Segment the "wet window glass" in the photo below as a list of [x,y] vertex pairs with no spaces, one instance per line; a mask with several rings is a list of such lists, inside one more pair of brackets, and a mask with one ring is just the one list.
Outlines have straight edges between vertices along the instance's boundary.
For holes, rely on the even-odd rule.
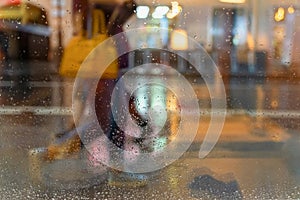
[[300,1],[264,0],[216,0],[206,1],[188,0],[172,1],[158,0],[154,1],[136,0],[1,0],[0,5],[0,199],[7,199],[300,199],[300,193],[300,48]]

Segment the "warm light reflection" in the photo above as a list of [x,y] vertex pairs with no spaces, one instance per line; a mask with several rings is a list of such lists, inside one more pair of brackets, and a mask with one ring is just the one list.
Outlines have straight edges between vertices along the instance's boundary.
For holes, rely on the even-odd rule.
[[293,14],[295,11],[296,10],[292,7],[294,6],[290,6],[288,9],[288,13],[291,14]]
[[170,133],[169,140],[173,140],[176,139],[176,138],[180,123],[180,113],[181,111],[180,106],[178,100],[176,96],[173,92],[169,91],[167,91],[167,97],[166,106],[168,110],[169,114],[169,126]]
[[249,49],[249,50],[253,51],[255,47],[255,43],[253,38],[251,34],[249,32],[247,35],[247,42]]
[[277,100],[273,100],[271,103],[271,107],[274,108],[278,108],[278,101]]
[[175,17],[182,11],[182,7],[178,5],[180,4],[179,3],[175,1],[170,3],[173,5],[172,6],[171,10],[170,11],[167,15],[168,18],[171,19]]
[[188,49],[188,38],[187,33],[186,31],[182,29],[180,29],[172,31],[171,36],[171,40],[170,45],[173,50],[184,50]]
[[279,22],[280,21],[284,20],[285,16],[285,12],[284,8],[280,7],[280,9],[279,7],[276,13],[275,14],[275,18],[274,16],[275,21]]

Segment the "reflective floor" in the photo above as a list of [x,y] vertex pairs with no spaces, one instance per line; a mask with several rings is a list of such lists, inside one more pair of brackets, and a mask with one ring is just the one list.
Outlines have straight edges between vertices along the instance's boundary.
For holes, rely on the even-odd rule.
[[[31,160],[28,154],[32,149],[48,146],[54,138],[56,133],[62,132],[72,118],[70,104],[65,104],[61,107],[64,98],[71,98],[63,96],[63,87],[72,85],[71,81],[59,81],[58,77],[53,77],[51,81],[35,82],[30,82],[30,90],[18,97],[8,82],[1,82],[0,133],[0,199],[142,199],[285,199],[300,199],[300,158],[299,154],[300,138],[300,101],[299,80],[232,78],[225,82],[228,108],[224,127],[219,140],[212,152],[204,159],[199,159],[199,149],[210,123],[210,96],[204,83],[196,77],[190,77],[197,80],[193,86],[193,88],[198,98],[201,113],[197,135],[186,153],[172,164],[158,171],[147,174],[147,184],[142,187],[131,188],[125,185],[118,186],[112,186],[108,184],[111,173],[108,169],[100,177],[85,176],[85,169],[74,171],[74,164],[67,162],[58,164],[51,170],[46,171],[48,178],[37,184],[32,180],[34,175],[30,173]],[[179,142],[186,143],[185,138],[179,138]],[[65,185],[64,178],[69,177],[69,182]],[[60,171],[57,176],[56,171]]]

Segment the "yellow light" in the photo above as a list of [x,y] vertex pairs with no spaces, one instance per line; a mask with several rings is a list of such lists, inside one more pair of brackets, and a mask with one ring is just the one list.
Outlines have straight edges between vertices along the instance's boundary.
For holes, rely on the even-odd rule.
[[249,32],[247,35],[247,40],[248,46],[250,50],[254,50],[255,46],[254,40],[251,34]]
[[281,17],[281,14],[283,16],[285,12],[284,8],[280,7],[279,9],[278,7],[278,13]]
[[291,5],[288,9],[288,13],[291,14],[292,14],[296,11],[295,10]]
[[188,49],[188,36],[186,31],[182,29],[178,29],[173,31],[172,31],[170,40],[171,38],[170,47],[174,50],[184,50]]
[[278,106],[278,101],[277,100],[273,100],[271,103],[271,107],[273,108],[277,108]]
[[167,15],[168,18],[171,19],[178,15],[182,10],[182,8],[183,7],[179,6],[179,3],[175,1],[173,2],[171,2],[172,7],[170,11]]
[[284,20],[285,16],[285,12],[284,8],[280,7],[281,8],[278,8],[277,12],[276,12],[274,17],[275,21],[279,22],[280,21]]

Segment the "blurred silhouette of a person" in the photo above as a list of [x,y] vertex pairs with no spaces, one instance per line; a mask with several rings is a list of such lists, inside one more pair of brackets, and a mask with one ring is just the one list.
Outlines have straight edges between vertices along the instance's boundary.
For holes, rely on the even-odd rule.
[[[118,126],[116,122],[113,118],[111,108],[111,103],[112,93],[115,85],[118,80],[113,80],[105,79],[98,82],[97,91],[95,97],[95,109],[98,120],[101,126],[103,131],[107,134],[108,138],[113,142],[115,146],[124,150],[125,148],[126,136],[123,129],[122,131]],[[128,39],[125,34],[123,36],[123,31],[124,24],[133,14],[136,8],[135,1],[129,0],[117,5],[114,9],[110,9],[109,6],[105,7],[106,6],[100,7],[105,11],[108,18],[107,29],[108,36],[113,36],[119,34],[118,41],[115,41],[118,55],[122,55],[118,58],[119,72],[118,77],[121,77],[126,69],[130,68],[128,61],[128,53],[130,50]],[[135,186],[140,185],[144,185],[146,182],[146,176],[139,174],[138,175],[134,174],[119,172],[113,169],[109,180],[109,184],[114,185],[125,185],[132,184]],[[132,117],[136,120],[137,124],[143,126],[146,122],[138,113],[134,104],[134,97],[127,100],[118,99],[121,106],[125,103],[129,104],[129,112],[127,117]],[[124,89],[120,92],[126,92]],[[124,94],[119,94],[120,96],[124,96]]]
[[[119,128],[113,117],[111,109],[111,103],[112,93],[118,79],[108,78],[101,78],[98,82],[96,92],[96,94],[91,94],[91,92],[86,90],[87,96],[84,100],[88,102],[91,101],[95,101],[95,110],[98,122],[104,133],[114,145],[121,149],[125,149],[125,140],[126,140],[124,131]],[[101,3],[97,2],[94,6],[103,11],[106,18],[107,36],[113,36],[117,34],[123,34],[123,25],[133,14],[136,8],[136,3],[132,0],[126,0],[128,1],[105,3]],[[144,175],[136,175],[115,170],[111,170],[112,178],[108,182],[112,184],[116,183],[117,185],[130,183],[136,186],[139,185],[144,184],[146,179]],[[121,70],[128,68],[128,53],[124,53],[130,51],[128,40],[124,33],[124,37],[117,37],[121,40],[116,41],[116,48],[118,55],[122,55],[118,59],[119,74],[118,77],[121,77],[124,70]],[[66,134],[70,138],[74,138],[75,144],[78,145],[79,136],[76,133],[76,131],[72,131]],[[133,109],[130,109],[131,113],[127,114],[134,116],[134,118],[138,120],[140,119],[138,113],[134,108],[134,106],[129,106]],[[104,152],[97,152],[93,155],[97,161],[97,156],[103,156]],[[87,19],[83,18],[83,26],[87,31]],[[120,104],[125,103],[133,104],[134,100],[132,98],[127,102],[119,102]],[[95,145],[99,145],[96,140]],[[88,8],[86,12],[89,12]],[[109,159],[114,159],[110,157]]]
[[[99,9],[104,13],[108,36],[112,36],[119,33],[122,33],[123,29],[123,23],[129,19],[129,17],[133,15],[135,8],[135,4],[132,0],[123,2],[118,1],[106,2],[97,1],[94,5],[90,7],[88,3],[94,3],[87,0],[75,0],[73,7],[74,17],[76,18],[74,23],[76,24],[79,17],[77,15],[81,16],[81,21],[82,25],[75,26],[74,34],[81,34],[83,38],[88,36],[90,19],[88,15],[92,13],[92,7]],[[96,94],[91,94],[91,92],[83,89],[85,94],[80,94],[80,97],[75,97],[76,110],[83,113],[85,109],[85,102],[95,101],[95,109],[98,121],[105,134],[119,147],[122,148],[124,140],[124,136],[123,131],[119,130],[120,134],[115,137],[112,137],[113,133],[120,129],[115,123],[112,117],[110,104],[111,100],[111,95],[117,79],[109,78],[102,78],[98,81]],[[68,144],[67,140],[75,140],[77,145],[80,139],[76,131],[74,122],[68,126],[65,132],[56,135],[57,139],[56,143],[63,143],[64,140],[67,146]],[[128,68],[128,60],[127,55],[123,55],[118,58],[118,68]],[[117,52],[119,53],[129,48],[128,43],[124,40],[118,41]],[[53,154],[49,156],[51,160],[55,159],[55,155],[60,151],[56,144],[52,146]],[[64,90],[68,96],[71,96],[72,88],[68,88]],[[83,82],[88,82],[93,81],[91,77],[91,80],[87,79]],[[82,27],[81,33],[77,33],[80,27]],[[85,87],[84,83],[81,87]],[[75,119],[76,121],[81,119]]]
[[[115,85],[118,79],[101,79],[98,83],[95,98],[95,109],[98,120],[101,126],[104,131],[116,146],[120,148],[124,148],[124,133],[117,125],[113,118],[111,110],[111,102],[112,92]],[[112,36],[123,33],[123,25],[133,14],[136,6],[134,2],[130,0],[120,4],[114,5],[98,5],[104,12],[107,19],[107,35]],[[125,35],[120,40],[116,41],[116,46],[118,55],[122,55],[118,59],[119,73],[118,77],[122,77],[122,69],[128,68],[128,54],[123,52],[129,51],[129,45]]]

